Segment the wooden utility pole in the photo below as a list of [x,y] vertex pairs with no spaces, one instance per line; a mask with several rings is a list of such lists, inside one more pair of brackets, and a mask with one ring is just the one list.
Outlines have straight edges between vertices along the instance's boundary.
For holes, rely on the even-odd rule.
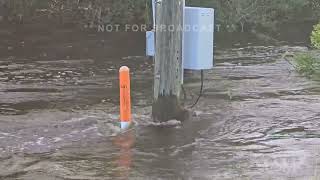
[[154,99],[152,112],[154,120],[162,122],[174,119],[183,120],[187,113],[182,107],[180,103],[180,96],[182,81],[182,56],[183,34],[183,24],[185,0],[156,0],[156,35],[155,42],[156,46],[154,74]]

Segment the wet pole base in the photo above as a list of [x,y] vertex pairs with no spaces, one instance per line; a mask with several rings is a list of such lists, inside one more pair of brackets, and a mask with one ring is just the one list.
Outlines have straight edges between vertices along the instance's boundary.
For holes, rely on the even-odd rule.
[[177,97],[178,96],[171,95],[169,96],[159,96],[156,102],[153,103],[152,114],[154,121],[159,122],[166,122],[170,120],[175,120],[184,121],[190,118],[190,113],[188,110],[181,106]]

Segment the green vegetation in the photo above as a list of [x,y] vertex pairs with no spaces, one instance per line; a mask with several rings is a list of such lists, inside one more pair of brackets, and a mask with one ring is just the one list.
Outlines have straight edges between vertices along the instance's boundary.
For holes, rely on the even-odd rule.
[[295,62],[295,69],[299,72],[310,77],[315,77],[319,78],[320,76],[320,29],[320,23],[316,25],[315,24],[314,29],[311,35],[311,43],[316,50],[310,51],[306,53],[304,53],[296,54],[294,58]]
[[24,22],[29,22],[33,23],[42,19],[56,20],[62,24],[66,24],[87,25],[91,26],[99,24],[107,24],[144,23],[145,19],[145,12],[147,8],[147,0],[0,0],[0,16],[8,22],[11,23],[15,23],[22,18]]
[[[13,23],[15,19],[23,17],[24,22],[35,22],[38,17],[56,19],[61,23],[71,23],[85,25],[109,24],[140,23],[150,23],[150,8],[151,0],[0,0],[0,16],[10,20]],[[318,0],[186,0],[188,5],[195,6],[214,7],[217,11],[217,19],[219,24],[224,25],[228,25],[232,27],[247,26],[252,26],[255,28],[265,28],[274,29],[278,27],[277,24],[291,20],[297,20],[305,18],[316,18],[320,16],[320,4]]]
[[295,58],[295,67],[298,72],[305,75],[309,77],[319,76],[320,74],[320,54],[316,52],[309,52],[307,53],[302,53],[295,55],[294,60]]
[[311,42],[314,48],[315,47],[316,49],[320,49],[320,23],[316,25],[315,24],[314,29],[311,35]]
[[[194,5],[199,5],[204,6],[213,7],[217,9],[217,19],[220,24],[235,25],[235,26],[244,25],[248,25],[256,27],[265,27],[275,29],[279,23],[297,18],[295,15],[301,16],[301,18],[306,15],[305,10],[308,9],[313,9],[310,7],[316,7],[312,5],[313,1],[311,0],[188,0],[189,4]],[[316,11],[316,9],[313,10]]]

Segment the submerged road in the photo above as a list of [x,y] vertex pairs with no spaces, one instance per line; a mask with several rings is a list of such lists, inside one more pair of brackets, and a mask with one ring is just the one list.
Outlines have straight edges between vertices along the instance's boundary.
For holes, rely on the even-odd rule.
[[[320,179],[320,82],[308,79],[294,72],[290,64],[281,58],[284,52],[302,51],[303,47],[265,47],[259,46],[219,50],[216,57],[217,61],[215,69],[206,72],[204,94],[196,107],[192,118],[183,122],[173,121],[165,124],[153,123],[151,119],[152,83],[152,62],[143,57],[133,57],[111,58],[103,62],[90,59],[39,61],[24,59],[0,59],[0,179],[158,179]],[[133,118],[136,124],[135,130],[119,135],[118,120],[118,69],[122,64],[131,67],[132,77]],[[197,96],[200,84],[197,75],[186,79],[185,87],[187,94],[186,104],[191,104]]]

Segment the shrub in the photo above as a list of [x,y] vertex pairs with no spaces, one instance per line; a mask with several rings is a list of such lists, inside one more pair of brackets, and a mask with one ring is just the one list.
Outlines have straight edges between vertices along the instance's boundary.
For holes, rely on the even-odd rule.
[[314,47],[318,49],[320,49],[320,23],[314,26],[314,29],[311,35],[311,42],[313,46]]
[[307,52],[309,53],[305,53],[297,54],[294,59],[295,59],[295,67],[297,71],[303,74],[308,76],[319,75],[320,73],[320,59],[316,53],[315,53]]

